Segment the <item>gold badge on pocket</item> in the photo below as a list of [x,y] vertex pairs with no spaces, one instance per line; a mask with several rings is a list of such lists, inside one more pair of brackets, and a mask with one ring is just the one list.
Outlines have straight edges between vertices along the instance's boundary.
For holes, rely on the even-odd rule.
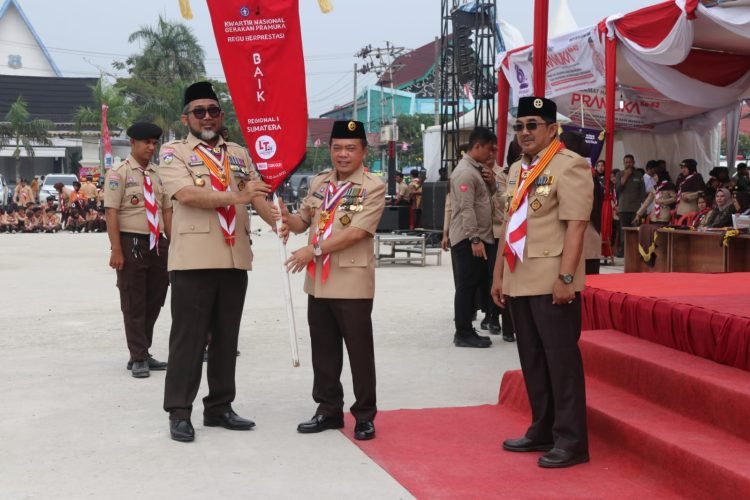
[[536,211],[542,207],[542,206],[541,202],[537,199],[535,199],[531,202],[530,207],[535,211]]
[[340,221],[342,225],[346,226],[351,223],[351,219],[348,214],[344,214],[339,220]]

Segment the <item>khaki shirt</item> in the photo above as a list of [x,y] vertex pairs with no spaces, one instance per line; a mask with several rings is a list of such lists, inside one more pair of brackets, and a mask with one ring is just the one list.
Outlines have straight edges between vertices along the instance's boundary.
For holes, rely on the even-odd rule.
[[465,154],[451,174],[450,200],[451,218],[449,229],[449,236],[452,247],[464,240],[477,236],[484,242],[490,244],[494,243],[492,228],[492,208],[490,191],[481,175],[482,165],[475,161],[469,156]]
[[93,199],[97,198],[97,192],[96,185],[92,182],[85,181],[82,185],[80,191],[87,200]]
[[[149,228],[144,200],[144,174],[136,160],[130,155],[125,161],[109,170],[106,175],[104,185],[104,207],[118,210],[118,218],[120,231],[140,234],[149,234]],[[172,204],[164,189],[162,182],[156,171],[157,166],[150,162],[146,168],[152,180],[152,185],[158,209],[159,227],[162,232],[164,227],[162,209],[171,208]]]
[[496,187],[491,199],[492,203],[492,223],[493,235],[495,239],[499,239],[503,237],[504,233],[504,222],[506,210],[507,197],[506,192],[507,188],[508,176],[501,167],[494,165],[493,170]]
[[409,186],[403,179],[400,183],[396,184],[396,190],[398,194],[398,200],[404,200],[408,202],[410,200],[411,192]]
[[[560,273],[560,264],[566,230],[568,221],[589,221],[593,204],[593,180],[590,168],[586,160],[572,151],[565,149],[556,154],[541,175],[552,178],[549,194],[539,192],[536,185],[529,189],[528,204],[527,234],[523,262],[517,258],[514,271],[510,270],[504,258],[503,293],[510,296],[530,296],[551,294]],[[521,171],[521,161],[517,161],[510,167],[507,192],[510,199],[517,185]],[[584,259],[581,258],[575,271],[573,284],[575,291],[581,291],[585,285],[585,272]],[[543,156],[544,150],[538,156]]]
[[[217,269],[237,269],[250,270],[252,259],[250,236],[250,219],[248,209],[245,205],[235,205],[236,213],[235,242],[233,246],[227,245],[221,228],[218,214],[215,208],[206,209],[189,206],[173,200],[172,235],[169,251],[168,270]],[[161,147],[159,174],[168,196],[173,199],[178,191],[189,186],[196,186],[206,190],[212,190],[210,172],[194,149],[204,142],[189,133],[187,138],[166,143]],[[216,147],[227,149],[230,166],[230,190],[238,190],[238,182],[246,183],[260,177],[246,149],[237,144],[219,139]]]
[[[373,299],[375,290],[374,253],[372,238],[365,238],[342,250],[330,254],[330,271],[326,283],[321,282],[323,257],[316,258],[316,270],[314,279],[306,272],[304,291],[317,298],[360,299]],[[364,188],[365,192],[362,210],[358,212],[335,210],[332,234],[355,227],[374,235],[384,210],[386,186],[381,179],[367,172],[362,165],[348,179],[357,188]],[[310,244],[317,229],[324,198],[329,182],[337,183],[336,170],[320,174],[313,179],[308,196],[303,201],[299,214],[305,224],[310,227],[309,236]]]

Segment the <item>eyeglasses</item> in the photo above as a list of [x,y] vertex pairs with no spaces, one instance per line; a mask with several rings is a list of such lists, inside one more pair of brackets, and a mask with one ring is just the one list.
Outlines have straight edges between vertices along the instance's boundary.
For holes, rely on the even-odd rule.
[[198,107],[191,110],[186,113],[189,114],[193,114],[196,119],[203,119],[206,115],[207,112],[210,117],[214,118],[218,117],[222,111],[220,107],[213,106],[206,108]]
[[546,123],[534,121],[530,121],[525,124],[521,123],[516,123],[512,126],[513,132],[522,132],[525,128],[530,132],[534,131],[541,125]]

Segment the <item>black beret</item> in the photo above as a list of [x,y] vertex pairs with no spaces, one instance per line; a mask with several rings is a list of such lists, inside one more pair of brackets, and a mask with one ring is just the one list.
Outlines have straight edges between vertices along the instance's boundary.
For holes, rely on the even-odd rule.
[[46,197],[46,201],[55,201],[56,197],[54,195],[50,195]]
[[367,140],[364,124],[358,121],[336,121],[333,125],[331,135],[331,139],[362,139]]
[[129,137],[135,140],[160,139],[163,130],[158,126],[149,122],[137,122],[129,127],[126,132]]
[[519,99],[517,116],[518,118],[530,116],[539,116],[546,120],[556,121],[557,117],[557,105],[552,101],[543,97],[528,96],[530,97],[523,97]]
[[219,100],[215,92],[211,83],[207,81],[200,81],[202,82],[197,82],[186,88],[184,95],[184,105],[186,106],[192,101],[200,99],[211,99],[218,102]]

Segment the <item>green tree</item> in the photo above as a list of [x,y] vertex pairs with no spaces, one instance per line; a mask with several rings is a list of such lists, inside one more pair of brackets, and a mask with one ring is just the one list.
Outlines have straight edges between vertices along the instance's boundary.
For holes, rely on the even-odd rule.
[[205,75],[204,52],[191,28],[179,22],[169,22],[160,15],[157,22],[156,26],[142,26],[130,35],[128,40],[130,43],[143,42],[143,51],[139,54],[132,55],[124,62],[117,62],[113,65],[118,69],[127,69],[130,74],[153,84],[174,83],[180,81],[195,81]]
[[123,93],[122,88],[115,85],[106,85],[101,78],[95,85],[90,87],[94,101],[94,106],[82,106],[78,108],[73,117],[76,128],[79,132],[85,124],[96,125],[99,129],[101,126],[101,113],[102,105],[106,104],[108,108],[107,113],[107,124],[111,132],[115,130],[120,130],[127,127],[129,123],[129,109],[127,101]]
[[16,146],[12,156],[15,160],[16,180],[21,178],[21,162],[22,147],[26,152],[27,156],[34,157],[34,146],[50,146],[52,142],[48,139],[47,132],[55,126],[50,120],[32,119],[28,111],[26,102],[21,95],[11,106],[5,117],[5,122],[1,126],[0,136],[5,137],[5,142]]
[[[423,162],[423,135],[422,128],[434,125],[434,116],[430,115],[402,115],[398,117],[399,137],[399,144],[397,144],[399,159],[399,165],[403,168],[409,166],[421,166]],[[402,143],[406,143],[408,147],[407,151],[401,151],[400,147]]]

